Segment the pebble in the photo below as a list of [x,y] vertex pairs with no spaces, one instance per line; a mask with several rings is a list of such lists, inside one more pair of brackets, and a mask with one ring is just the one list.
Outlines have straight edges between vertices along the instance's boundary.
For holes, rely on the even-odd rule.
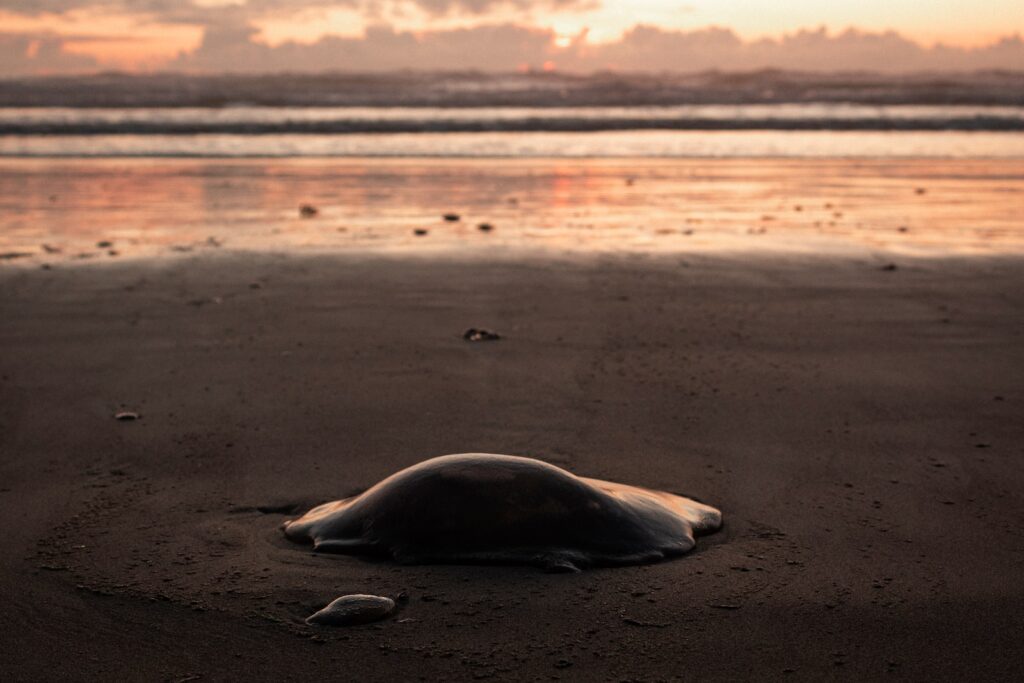
[[463,339],[467,341],[493,341],[501,339],[499,334],[484,329],[470,328],[464,332]]

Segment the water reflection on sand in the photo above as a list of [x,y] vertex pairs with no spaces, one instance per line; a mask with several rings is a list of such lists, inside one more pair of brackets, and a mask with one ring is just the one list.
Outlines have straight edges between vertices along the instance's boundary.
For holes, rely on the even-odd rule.
[[[78,259],[98,260],[187,253],[216,248],[271,250],[486,250],[522,248],[563,251],[687,252],[717,250],[780,250],[784,251],[887,250],[902,253],[1019,253],[1024,251],[1024,228],[1019,215],[1024,202],[1024,161],[987,159],[938,160],[712,159],[651,160],[369,159],[221,160],[179,159],[20,159],[0,162],[0,265],[36,265]],[[300,217],[300,204],[316,206],[316,216]],[[455,212],[461,220],[445,221],[441,215]]]

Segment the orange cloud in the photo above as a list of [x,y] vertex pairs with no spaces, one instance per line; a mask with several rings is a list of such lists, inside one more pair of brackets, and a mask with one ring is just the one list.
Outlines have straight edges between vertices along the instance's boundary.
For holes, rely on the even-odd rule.
[[807,71],[876,71],[880,72],[967,71],[982,69],[1024,69],[1024,41],[1015,35],[980,48],[925,47],[894,32],[874,33],[849,30],[834,35],[824,30],[800,31],[777,38],[746,41],[725,28],[674,32],[644,25],[633,28],[616,41],[595,45],[575,40],[566,45],[555,31],[508,25],[439,31],[401,32],[385,28],[372,28],[364,36],[353,38],[327,37],[310,44],[287,42],[272,47],[258,41],[253,27],[223,27],[208,29],[198,49],[182,56],[171,66],[191,71],[303,71],[383,71],[397,69],[511,71],[527,68],[587,72],[613,67],[623,71],[695,72],[714,69],[743,70],[774,68]]
[[[972,47],[922,44],[896,32],[802,30],[767,38],[745,38],[730,28],[674,29],[654,24],[633,26],[615,39],[594,43],[585,29],[573,31],[508,21],[486,22],[490,16],[510,16],[509,11],[542,8],[579,11],[594,7],[595,0],[243,0],[224,2],[195,0],[0,0],[0,20],[6,32],[0,40],[0,75],[87,71],[114,67],[139,70],[169,69],[192,72],[379,71],[398,69],[512,71],[522,69],[586,72],[600,70],[695,72],[708,69],[739,70],[774,68],[801,70],[861,70],[889,72],[1024,69],[1022,39],[1014,35]],[[383,22],[395,8],[412,7],[422,16],[455,16],[458,21],[425,24],[404,30]],[[316,21],[324,12],[347,7],[342,20],[363,23],[342,35],[327,33]],[[274,35],[274,26],[288,28]]]

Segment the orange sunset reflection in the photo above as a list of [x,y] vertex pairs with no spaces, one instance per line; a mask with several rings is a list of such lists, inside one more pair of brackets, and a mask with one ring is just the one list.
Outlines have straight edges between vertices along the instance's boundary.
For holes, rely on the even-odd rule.
[[[877,249],[924,256],[945,253],[1012,254],[1024,251],[1019,209],[1024,198],[1024,176],[1015,160],[858,162],[829,160],[671,160],[507,161],[497,166],[489,160],[377,160],[371,164],[356,160],[165,162],[20,161],[0,163],[0,175],[22,209],[5,206],[0,221],[0,251],[27,253],[22,263],[96,257],[96,242],[116,241],[122,257],[175,254],[206,248],[208,238],[228,249],[400,250],[491,251],[494,247],[551,251],[677,253],[707,250],[785,252],[816,250],[859,253]],[[302,220],[297,211],[300,202],[317,206],[317,217]],[[462,220],[453,224],[440,220],[447,212],[458,212]],[[492,234],[475,230],[481,221],[497,226]]]

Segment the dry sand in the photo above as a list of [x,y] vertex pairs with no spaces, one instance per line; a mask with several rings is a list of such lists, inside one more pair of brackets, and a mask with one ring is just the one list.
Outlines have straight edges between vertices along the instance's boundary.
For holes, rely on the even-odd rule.
[[[396,680],[477,678],[595,680],[837,679],[1010,680],[1024,675],[1020,641],[1024,619],[1024,419],[1024,269],[1018,259],[901,260],[895,272],[858,258],[604,257],[572,262],[213,254],[177,260],[0,271],[0,601],[0,669],[7,680]],[[404,566],[341,556],[318,556],[281,538],[282,513],[357,491],[398,469],[439,453],[483,451],[539,456],[578,474],[691,494],[723,509],[727,526],[683,559],[647,566],[550,575],[529,567]],[[302,619],[343,593],[401,594],[409,598],[396,617],[381,624],[333,630],[305,626]],[[499,342],[468,344],[459,335],[471,325],[499,331]],[[122,408],[142,414],[134,423],[112,419]]]

